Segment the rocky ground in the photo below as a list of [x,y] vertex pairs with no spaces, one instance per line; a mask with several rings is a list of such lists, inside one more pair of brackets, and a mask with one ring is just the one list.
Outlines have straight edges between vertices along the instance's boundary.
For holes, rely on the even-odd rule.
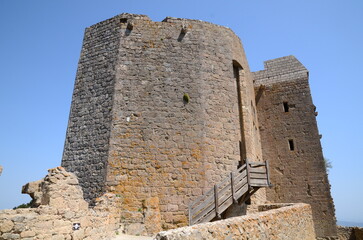
[[112,240],[151,240],[154,238],[152,237],[141,236],[137,236],[129,235],[121,234],[119,235]]

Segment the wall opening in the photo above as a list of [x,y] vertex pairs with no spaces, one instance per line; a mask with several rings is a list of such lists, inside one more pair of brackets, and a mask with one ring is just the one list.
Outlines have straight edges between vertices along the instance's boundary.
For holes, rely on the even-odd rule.
[[242,166],[245,162],[246,157],[246,146],[244,132],[243,115],[242,104],[241,83],[241,73],[243,73],[243,69],[242,67],[237,61],[233,60],[233,71],[234,77],[236,81],[237,96],[238,106],[239,117],[240,133],[240,145],[239,143],[240,149],[240,161],[238,165],[238,167]]
[[294,141],[291,139],[288,140],[289,145],[289,149],[292,151],[294,151],[295,150]]
[[289,112],[289,107],[288,102],[283,102],[284,113],[285,112]]
[[121,18],[120,21],[120,23],[127,23],[128,19],[126,18]]

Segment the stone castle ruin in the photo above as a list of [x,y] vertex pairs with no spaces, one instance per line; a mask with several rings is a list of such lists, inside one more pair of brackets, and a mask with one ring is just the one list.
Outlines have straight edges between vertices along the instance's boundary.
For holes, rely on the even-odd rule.
[[[161,22],[154,22],[144,15],[123,14],[86,28],[75,84],[62,164],[68,170],[76,174],[83,189],[85,198],[90,202],[106,192],[119,194],[123,197],[122,214],[130,226],[144,225],[160,226],[160,230],[188,225],[188,204],[211,188],[248,159],[255,162],[269,160],[272,189],[260,189],[252,198],[252,205],[266,202],[305,202],[312,206],[315,229],[318,236],[336,235],[334,208],[324,162],[316,120],[317,113],[312,101],[308,80],[308,71],[293,55],[266,61],[264,71],[250,72],[244,49],[239,38],[228,28],[205,22],[167,17]],[[159,219],[144,220],[142,210],[149,199],[153,199]]]
[[[101,207],[112,214],[112,222],[115,227],[116,212],[125,232],[151,235],[161,231],[186,226],[191,223],[191,203],[200,200],[203,195],[215,202],[209,221],[265,210],[264,203],[283,203],[285,207],[295,203],[307,203],[298,206],[294,214],[303,216],[306,212],[312,211],[312,222],[296,220],[296,225],[311,227],[317,237],[337,236],[334,207],[324,162],[316,120],[317,112],[312,100],[308,80],[309,72],[293,55],[266,61],[263,70],[251,73],[240,39],[228,28],[201,21],[167,17],[161,22],[153,22],[146,15],[122,14],[86,28],[75,84],[62,162],[62,167],[77,176],[85,199],[91,206],[99,206],[99,201],[107,196],[113,200],[111,208]],[[281,220],[264,220],[264,224],[271,221],[282,230],[286,214],[275,210]],[[219,208],[218,186],[223,193],[230,192],[223,208]],[[237,197],[234,182],[240,179],[247,190]],[[252,220],[240,221],[248,224],[270,218],[262,213]],[[203,209],[200,205],[194,214],[202,216]],[[312,234],[298,239],[311,239]],[[207,226],[214,228],[218,221]],[[91,213],[97,217],[101,214]]]

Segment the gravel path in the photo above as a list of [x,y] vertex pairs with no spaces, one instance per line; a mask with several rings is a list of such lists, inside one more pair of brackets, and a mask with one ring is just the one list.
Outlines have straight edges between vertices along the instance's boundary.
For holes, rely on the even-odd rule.
[[129,235],[121,234],[112,239],[115,240],[152,240],[153,238],[154,237],[139,236]]

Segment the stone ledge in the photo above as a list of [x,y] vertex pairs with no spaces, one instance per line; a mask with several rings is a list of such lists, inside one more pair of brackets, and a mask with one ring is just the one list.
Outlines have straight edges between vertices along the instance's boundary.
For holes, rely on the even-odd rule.
[[307,240],[312,240],[316,238],[314,228],[311,209],[310,205],[301,203],[291,204],[289,206],[283,204],[278,208],[279,204],[266,205],[262,205],[261,209],[266,209],[270,207],[274,209],[256,213],[254,214],[208,223],[200,224],[168,231],[161,232],[156,236],[155,240],[174,240],[211,239],[265,239],[274,240],[272,239]]

